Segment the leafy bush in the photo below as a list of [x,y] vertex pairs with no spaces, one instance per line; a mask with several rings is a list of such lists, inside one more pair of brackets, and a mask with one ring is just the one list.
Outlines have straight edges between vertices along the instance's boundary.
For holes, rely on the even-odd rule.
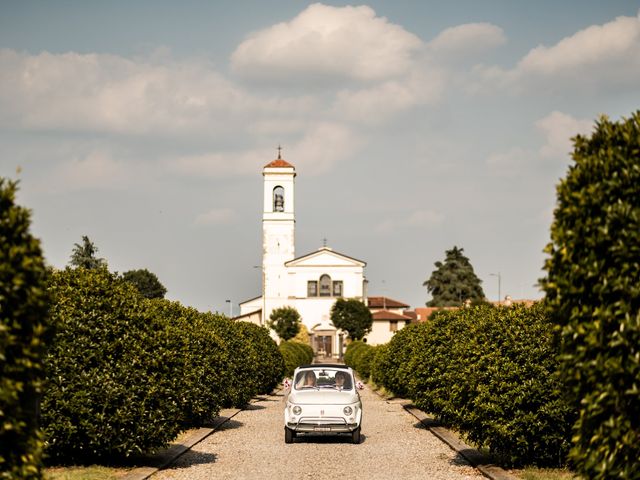
[[279,350],[283,357],[285,362],[285,375],[291,377],[294,371],[298,366],[312,363],[314,354],[310,345],[295,341],[290,340],[281,342],[279,346]]
[[356,371],[364,381],[368,381],[370,376],[370,364],[374,357],[377,348],[360,341],[354,341],[349,344],[346,349],[344,359],[345,363]]
[[0,178],[0,478],[41,478],[42,442],[37,423],[37,404],[42,393],[43,361],[46,346],[50,338],[50,328],[48,314],[48,297],[46,291],[46,271],[39,242],[29,233],[30,211],[15,204],[16,183]]
[[133,286],[120,280],[103,268],[89,270],[78,268],[54,273],[50,290],[53,298],[52,319],[56,328],[55,338],[46,358],[47,385],[42,405],[43,428],[46,434],[48,454],[55,460],[87,461],[97,457],[128,456],[164,446],[177,435],[183,422],[180,393],[175,387],[173,375],[181,375],[183,371],[169,372],[167,362],[176,353],[167,348],[164,328],[150,309],[143,308],[146,303]]
[[354,368],[353,357],[359,349],[366,348],[368,345],[362,341],[358,340],[349,343],[346,348],[344,355],[344,360],[345,364],[353,368]]
[[255,381],[255,393],[262,394],[270,393],[283,378],[285,366],[283,357],[281,354],[275,341],[271,338],[267,329],[248,322],[235,322],[235,326],[239,336],[245,341],[251,351],[250,358],[254,371],[253,373]]
[[426,328],[428,324],[424,323],[417,323],[408,325],[397,331],[388,343],[379,347],[372,362],[372,379],[377,385],[384,386],[386,390],[400,397],[408,397],[408,389],[413,377],[413,372],[409,370],[409,364],[414,354],[412,340],[418,335],[418,331]]
[[154,361],[157,371],[170,382],[181,413],[180,420],[184,428],[203,425],[218,415],[221,405],[234,387],[234,379],[228,375],[232,361],[229,350],[223,338],[215,331],[205,315],[192,308],[184,307],[179,303],[161,299],[154,299],[146,303],[147,313],[159,326]]
[[542,304],[530,308],[521,305],[508,308],[476,307],[444,312],[416,332],[416,336],[412,342],[413,356],[408,369],[416,373],[408,391],[418,407],[434,413],[445,421],[465,432],[472,441],[489,449],[509,464],[557,465],[564,462],[569,447],[570,427],[575,413],[563,397],[563,386],[558,379],[557,350],[553,335],[553,327]]
[[640,478],[640,322],[640,171],[640,111],[630,118],[614,124],[605,117],[600,119],[591,137],[576,136],[573,164],[557,188],[557,205],[551,230],[551,241],[546,250],[549,255],[545,265],[547,276],[542,282],[553,313],[553,319],[562,329],[563,372],[579,411],[571,457],[578,472],[588,478]]

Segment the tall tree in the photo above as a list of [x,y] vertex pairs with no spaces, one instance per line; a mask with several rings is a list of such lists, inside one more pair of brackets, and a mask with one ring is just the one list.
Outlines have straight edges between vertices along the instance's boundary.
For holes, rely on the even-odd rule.
[[75,244],[72,252],[69,264],[76,268],[81,267],[87,269],[92,269],[106,267],[108,262],[103,258],[97,258],[96,256],[98,249],[93,242],[91,242],[88,236],[82,236],[82,244]]
[[38,426],[38,404],[44,388],[44,358],[53,333],[49,315],[49,296],[46,290],[48,276],[39,240],[30,233],[31,211],[15,203],[17,183],[0,177],[0,479],[41,479],[43,439]]
[[126,281],[132,283],[144,297],[151,299],[152,298],[163,298],[167,291],[167,290],[161,283],[156,275],[146,269],[138,269],[136,270],[131,270],[123,273],[122,278]]
[[344,330],[348,333],[348,337],[352,340],[360,340],[371,331],[373,320],[371,312],[367,306],[362,302],[356,299],[347,299],[339,298],[334,304],[331,309],[331,319],[335,327]]
[[446,250],[444,263],[439,261],[435,262],[436,269],[432,273],[429,279],[423,283],[433,298],[425,304],[430,307],[461,306],[467,300],[474,302],[483,301],[485,296],[481,285],[482,281],[476,276],[469,260],[463,253],[463,248],[454,247],[450,250]]
[[268,326],[275,331],[279,338],[285,341],[290,339],[296,336],[300,329],[300,314],[295,308],[288,306],[274,309],[271,314]]
[[640,478],[640,255],[640,110],[629,118],[614,122],[602,116],[590,136],[577,136],[574,140],[573,162],[557,187],[557,200],[545,265],[547,276],[542,282],[554,320],[561,329],[561,354],[563,381],[568,387],[579,414],[574,430],[573,445],[570,457],[579,477],[588,479]]

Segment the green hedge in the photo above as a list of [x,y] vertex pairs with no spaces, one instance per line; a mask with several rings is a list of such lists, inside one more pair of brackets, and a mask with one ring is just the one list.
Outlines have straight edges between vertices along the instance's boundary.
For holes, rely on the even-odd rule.
[[546,250],[549,256],[545,266],[547,277],[543,282],[555,321],[562,329],[564,379],[569,385],[579,414],[574,433],[575,444],[570,455],[577,471],[587,478],[601,479],[616,478],[640,478],[640,159],[640,110],[628,118],[615,123],[602,116],[591,136],[576,138],[572,164],[566,176],[557,187],[557,205],[551,230],[551,241]]
[[389,343],[380,346],[372,362],[372,379],[375,384],[385,387],[386,390],[395,395],[401,397],[409,397],[408,389],[412,380],[412,376],[409,367],[410,361],[413,355],[413,348],[411,341],[418,335],[416,331],[425,327],[425,323],[416,323],[407,325],[395,333]]
[[284,375],[285,366],[283,357],[280,352],[276,343],[269,334],[268,329],[248,322],[235,322],[235,326],[240,337],[249,345],[251,352],[249,359],[253,369],[253,377],[255,380],[255,392],[259,394],[266,394],[271,392],[280,382]]
[[222,406],[244,406],[255,394],[269,392],[282,378],[284,362],[275,344],[265,328],[242,322],[234,322],[221,315],[205,313],[163,299],[147,300],[131,285],[104,269],[68,269],[54,273],[50,289],[53,300],[52,315],[57,331],[46,359],[47,386],[42,405],[42,416],[49,457],[56,462],[86,462],[102,458],[114,459],[145,453],[166,445],[184,428],[206,424],[216,416]]
[[282,341],[279,345],[279,349],[285,363],[285,375],[289,377],[293,376],[294,371],[298,366],[312,363],[314,355],[313,349],[310,345],[292,340]]
[[[519,306],[499,308],[483,306],[443,312],[429,322],[417,325],[400,337],[401,329],[381,355],[379,364],[391,371],[382,373],[374,372],[374,378],[382,378],[384,387],[396,392],[403,383],[409,396],[419,408],[432,413],[448,424],[462,431],[472,442],[487,448],[507,465],[535,464],[542,465],[556,465],[564,463],[570,443],[570,426],[574,418],[574,410],[563,398],[563,387],[558,378],[557,349],[553,334],[553,326],[541,304],[529,308]],[[406,362],[404,367],[394,362]]]
[[41,478],[42,448],[43,444],[37,423],[37,405],[42,392],[43,359],[51,331],[48,316],[48,297],[46,291],[46,271],[39,242],[29,233],[30,211],[15,204],[16,183],[0,178],[0,478]]
[[134,287],[104,270],[67,269],[54,274],[51,289],[53,299],[52,316],[57,332],[46,360],[48,382],[42,405],[42,418],[47,440],[47,452],[54,461],[88,461],[95,458],[137,454],[165,445],[177,435],[183,423],[181,390],[175,388],[173,375],[182,375],[183,371],[168,371],[172,363],[172,356],[182,354],[169,348],[163,324],[153,314],[153,309],[144,308],[147,304]]
[[345,364],[353,368],[359,375],[363,381],[368,381],[371,375],[371,364],[376,354],[378,347],[375,347],[361,341],[353,341],[347,346],[344,357]]

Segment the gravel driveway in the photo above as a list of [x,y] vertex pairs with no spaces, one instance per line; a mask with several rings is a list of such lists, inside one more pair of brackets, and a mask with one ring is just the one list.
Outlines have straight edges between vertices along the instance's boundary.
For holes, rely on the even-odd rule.
[[367,479],[479,479],[483,476],[427,430],[398,403],[385,401],[366,387],[361,393],[363,404],[362,442],[358,445],[350,444],[350,437],[300,437],[292,444],[284,444],[283,419],[283,394],[264,396],[234,417],[221,428],[178,459],[174,465],[151,476],[152,480],[169,479],[197,480],[202,479],[341,479],[354,477]]

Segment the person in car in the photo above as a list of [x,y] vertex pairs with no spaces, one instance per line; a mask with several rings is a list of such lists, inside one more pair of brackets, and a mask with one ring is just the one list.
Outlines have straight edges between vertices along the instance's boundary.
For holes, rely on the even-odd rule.
[[351,388],[346,373],[338,371],[335,375],[335,386],[341,389],[347,389]]
[[308,371],[305,373],[303,387],[315,387],[316,385],[316,377],[314,372],[312,371]]

